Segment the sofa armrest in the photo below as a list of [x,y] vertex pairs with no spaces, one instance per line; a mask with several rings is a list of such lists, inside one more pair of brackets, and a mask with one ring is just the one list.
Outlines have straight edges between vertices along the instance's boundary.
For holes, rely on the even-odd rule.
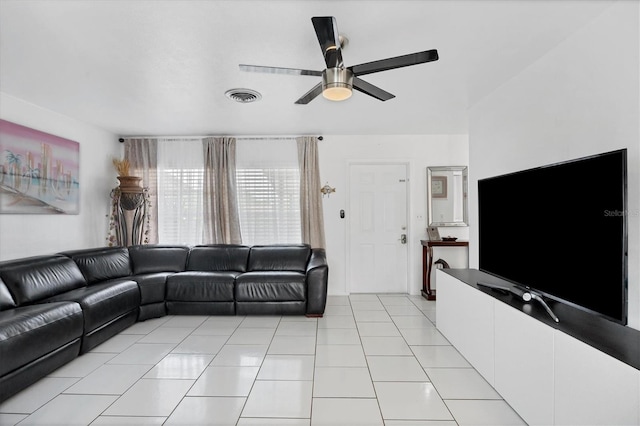
[[307,316],[322,316],[324,312],[327,298],[328,272],[328,266],[326,258],[326,253],[324,249],[314,248],[312,251],[311,256],[307,265],[306,274],[307,280]]

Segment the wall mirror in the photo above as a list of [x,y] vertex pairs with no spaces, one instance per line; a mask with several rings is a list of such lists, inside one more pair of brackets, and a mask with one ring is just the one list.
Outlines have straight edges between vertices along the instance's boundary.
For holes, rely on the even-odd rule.
[[468,226],[468,168],[465,166],[440,166],[440,167],[427,167],[427,186],[428,218],[429,226]]

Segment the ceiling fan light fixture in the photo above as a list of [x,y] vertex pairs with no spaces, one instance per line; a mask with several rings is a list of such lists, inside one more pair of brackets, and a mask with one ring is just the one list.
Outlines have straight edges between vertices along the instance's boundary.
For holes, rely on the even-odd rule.
[[323,73],[322,93],[324,98],[333,101],[344,101],[352,96],[353,80],[353,74],[349,69],[341,68],[328,68]]
[[333,101],[342,101],[346,100],[352,96],[352,90],[350,87],[342,86],[334,86],[332,87],[325,87],[322,93],[324,98]]

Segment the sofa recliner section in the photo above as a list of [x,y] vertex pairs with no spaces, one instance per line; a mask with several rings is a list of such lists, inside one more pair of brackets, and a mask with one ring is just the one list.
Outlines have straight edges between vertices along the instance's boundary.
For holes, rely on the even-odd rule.
[[191,247],[184,270],[167,277],[167,286],[166,301],[168,314],[184,314],[191,313],[201,315],[233,315],[237,312],[235,308],[234,289],[236,277],[246,270],[246,264],[249,253],[249,247],[238,245],[212,245],[203,245]]
[[166,296],[166,283],[169,276],[185,270],[187,259],[191,249],[186,246],[164,245],[139,245],[129,247],[129,254],[133,274],[130,278],[138,283],[141,298],[138,321],[159,317],[167,315]]
[[140,291],[137,283],[130,278],[132,271],[128,248],[118,247],[86,249],[62,252],[61,254],[72,260],[86,281],[87,286],[62,293],[44,300],[44,302],[65,301],[73,301],[79,303],[84,313],[84,332],[81,349],[81,353],[85,353],[136,322],[139,314],[140,298]]
[[76,357],[80,354],[81,340],[83,333],[83,315],[80,305],[74,302],[60,302],[18,306],[8,288],[0,277],[0,401],[4,400],[16,392],[30,385]]
[[74,290],[43,300],[43,302],[72,301],[80,305],[84,314],[84,334],[82,344],[81,353],[85,353],[114,335],[134,324],[138,317],[138,310],[140,302],[140,292],[136,282],[128,279],[114,279],[105,282],[94,284]]
[[[252,312],[263,314],[306,314],[308,289],[306,270],[312,251],[310,247],[306,245],[256,246],[251,248],[247,265],[247,272],[238,276],[235,289],[236,305],[237,314],[246,314]],[[314,285],[310,281],[309,286]]]

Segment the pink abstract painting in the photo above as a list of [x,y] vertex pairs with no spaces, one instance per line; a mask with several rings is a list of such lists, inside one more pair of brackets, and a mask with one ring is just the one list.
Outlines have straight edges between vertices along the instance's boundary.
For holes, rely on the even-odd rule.
[[79,143],[60,137],[0,119],[0,214],[79,214]]

